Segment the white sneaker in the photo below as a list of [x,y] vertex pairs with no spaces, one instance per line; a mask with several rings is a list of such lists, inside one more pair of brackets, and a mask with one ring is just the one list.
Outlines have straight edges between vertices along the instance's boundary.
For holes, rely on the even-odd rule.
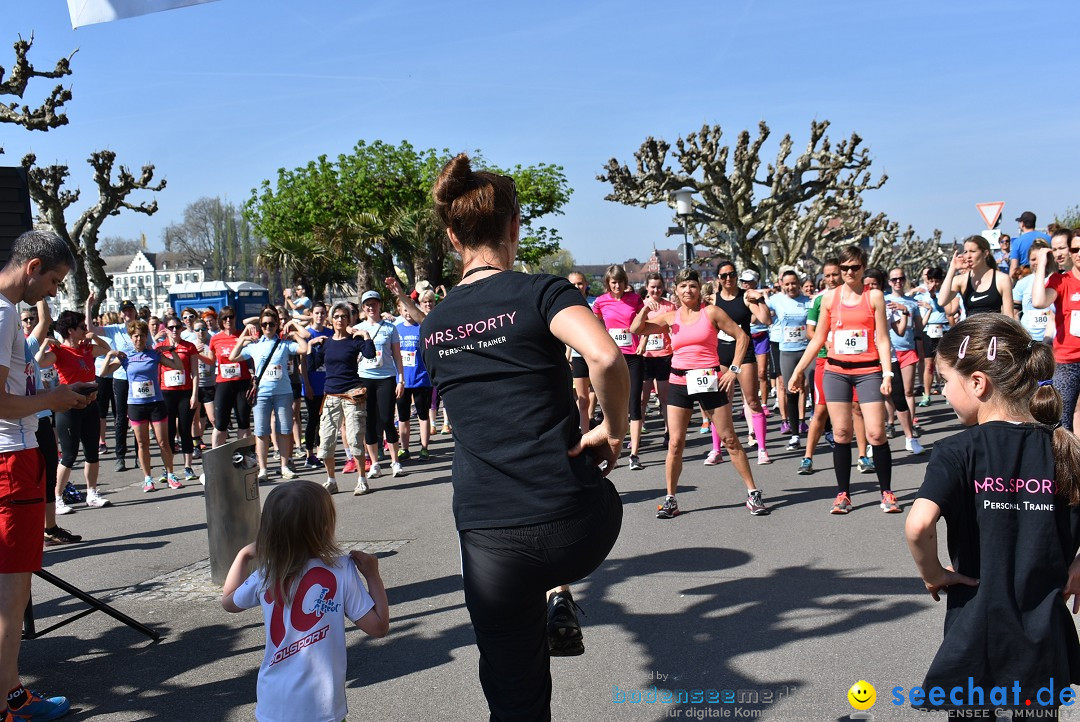
[[767,465],[772,463],[772,462],[767,452],[763,449],[759,449],[757,455],[757,465]]
[[64,515],[74,513],[74,509],[67,505],[65,501],[61,497],[57,497],[55,501],[55,513],[58,515]]
[[796,435],[792,435],[786,447],[787,450],[795,450],[800,448],[800,438]]
[[291,469],[286,463],[282,463],[281,468],[281,474],[283,478],[289,480],[297,478],[296,472]]
[[358,480],[355,488],[353,492],[353,496],[358,496],[367,493],[369,489],[369,487],[365,478],[361,476]]
[[914,455],[919,455],[923,454],[925,450],[917,439],[912,438],[905,441],[905,449]]
[[[111,506],[111,502],[103,497],[96,488],[88,490],[86,498],[87,506],[94,508],[101,508]],[[58,510],[57,513],[61,513]]]
[[720,464],[723,459],[721,450],[712,449],[708,454],[703,463],[707,466],[712,466]]
[[395,477],[401,476],[404,472],[401,464],[397,462],[393,462],[391,466],[392,476]]
[[338,486],[335,480],[328,479],[323,483],[323,487],[331,494],[335,494],[339,492]]
[[368,478],[377,478],[381,475],[381,471],[380,467],[378,463],[373,463],[370,468],[368,472]]

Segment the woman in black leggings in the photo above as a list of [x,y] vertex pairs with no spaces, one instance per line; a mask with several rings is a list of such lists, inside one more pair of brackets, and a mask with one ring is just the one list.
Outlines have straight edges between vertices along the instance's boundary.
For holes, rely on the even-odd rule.
[[[463,153],[443,168],[434,190],[436,208],[465,267],[462,280],[422,323],[425,364],[454,421],[453,507],[460,541],[465,599],[479,647],[479,675],[492,720],[549,720],[552,711],[546,591],[588,575],[602,563],[617,539],[623,514],[618,494],[604,475],[615,466],[628,425],[629,373],[616,342],[591,312],[580,292],[562,277],[511,272],[518,247],[520,217],[514,180],[506,176],[474,171]],[[589,366],[590,379],[604,413],[604,421],[582,437],[565,351],[567,345],[578,350]],[[515,423],[501,423],[495,411],[513,400]]]

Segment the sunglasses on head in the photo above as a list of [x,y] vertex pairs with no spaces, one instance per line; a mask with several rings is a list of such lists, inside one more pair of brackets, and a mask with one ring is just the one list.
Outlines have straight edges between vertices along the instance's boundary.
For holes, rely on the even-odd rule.
[[846,265],[840,264],[839,268],[841,272],[854,272],[860,270],[863,266],[860,264]]

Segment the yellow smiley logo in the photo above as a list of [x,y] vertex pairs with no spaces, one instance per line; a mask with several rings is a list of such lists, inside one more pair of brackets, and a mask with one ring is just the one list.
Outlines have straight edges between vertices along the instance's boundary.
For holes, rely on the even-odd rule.
[[870,709],[876,703],[876,691],[874,687],[864,680],[860,680],[851,687],[848,692],[848,700],[850,704],[854,709],[862,711]]

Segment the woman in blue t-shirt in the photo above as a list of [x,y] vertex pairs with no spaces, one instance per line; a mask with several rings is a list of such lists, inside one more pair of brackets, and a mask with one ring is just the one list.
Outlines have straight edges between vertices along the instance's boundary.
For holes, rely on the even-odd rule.
[[257,457],[260,469],[259,476],[260,481],[268,480],[267,461],[272,413],[276,415],[279,453],[281,457],[281,474],[284,479],[295,479],[297,475],[289,465],[292,453],[293,390],[288,372],[289,362],[299,354],[308,354],[309,345],[300,332],[294,331],[280,336],[280,317],[275,309],[268,307],[263,310],[259,322],[261,333],[258,338],[246,333],[239,338],[230,355],[230,361],[248,360],[253,362],[253,379],[257,379],[257,400],[254,410],[254,421]]
[[378,462],[380,446],[384,438],[391,445],[391,463],[392,475],[396,477],[402,473],[402,467],[397,457],[399,448],[398,432],[394,425],[396,400],[400,398],[404,391],[400,338],[394,323],[381,318],[381,295],[376,291],[366,291],[361,298],[361,319],[355,328],[368,334],[375,345],[375,358],[362,360],[359,367],[359,374],[367,391],[367,418],[365,436],[365,444],[372,463],[369,473],[370,478],[377,478],[381,472]]
[[160,351],[174,351],[173,347],[160,347],[156,350],[146,346],[150,336],[149,325],[140,319],[135,319],[127,324],[125,329],[134,350],[128,353],[119,352],[119,358],[127,377],[127,415],[136,438],[138,462],[144,474],[143,492],[151,492],[155,490],[149,446],[151,424],[158,445],[165,472],[159,481],[173,489],[179,489],[184,486],[173,473],[173,454],[171,442],[168,436],[168,415],[159,383],[159,365],[174,370],[183,370],[183,363],[176,355],[169,357],[162,355]]

